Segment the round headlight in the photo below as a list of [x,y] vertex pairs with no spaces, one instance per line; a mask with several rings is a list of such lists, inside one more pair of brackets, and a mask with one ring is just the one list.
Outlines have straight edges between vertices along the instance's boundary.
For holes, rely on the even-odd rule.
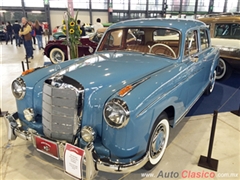
[[16,99],[20,100],[21,99],[25,96],[26,86],[22,78],[19,78],[17,79],[12,82],[12,92]]
[[96,134],[93,128],[89,126],[84,126],[81,131],[81,135],[82,139],[86,142],[93,142],[95,140]]
[[106,122],[107,122],[108,125],[114,128],[121,128],[127,125],[127,124],[129,120],[129,110],[127,105],[123,100],[117,99],[113,99],[106,103],[103,114]]

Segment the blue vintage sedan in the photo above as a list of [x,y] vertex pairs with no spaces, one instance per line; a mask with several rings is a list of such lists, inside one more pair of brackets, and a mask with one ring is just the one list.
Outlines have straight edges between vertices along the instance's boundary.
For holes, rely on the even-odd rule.
[[86,175],[88,179],[93,178],[97,171],[103,171],[115,173],[126,173],[134,171],[144,166],[147,170],[155,166],[162,158],[168,142],[169,134],[169,129],[174,127],[186,114],[203,93],[208,94],[212,92],[214,87],[216,74],[215,69],[218,63],[219,55],[219,50],[211,46],[209,31],[205,24],[199,21],[172,19],[142,19],[126,21],[114,24],[106,31],[97,48],[96,52],[92,55],[50,66],[29,70],[25,72],[12,83],[12,91],[16,99],[18,111],[12,114],[7,114],[5,118],[8,126],[8,139],[13,141],[17,137],[31,141],[39,151],[59,159],[64,159],[64,148],[67,143],[85,150]]

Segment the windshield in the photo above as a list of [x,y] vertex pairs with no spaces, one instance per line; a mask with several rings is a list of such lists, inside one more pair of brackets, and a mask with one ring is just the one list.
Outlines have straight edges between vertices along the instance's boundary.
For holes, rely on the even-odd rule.
[[180,36],[178,31],[172,29],[162,28],[124,28],[122,29],[118,29],[112,30],[107,32],[102,41],[97,51],[107,51],[112,50],[116,51],[116,50],[137,52],[142,53],[147,53],[157,55],[165,56],[169,58],[174,59],[178,58],[179,54]]

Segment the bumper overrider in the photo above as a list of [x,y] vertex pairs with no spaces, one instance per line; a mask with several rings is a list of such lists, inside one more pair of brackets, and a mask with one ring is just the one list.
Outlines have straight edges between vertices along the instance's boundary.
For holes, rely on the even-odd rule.
[[[118,164],[114,162],[108,161],[110,162],[104,162],[97,158],[95,158],[94,154],[96,154],[94,150],[94,146],[93,142],[91,142],[84,148],[85,154],[85,159],[84,163],[86,166],[86,179],[90,179],[89,180],[94,178],[98,171],[110,172],[111,173],[121,173],[119,174],[129,173],[137,170],[144,166],[148,160],[148,153],[141,159],[137,161],[130,162],[125,164]],[[18,137],[24,140],[25,140],[29,141],[33,143],[34,147],[36,147],[36,143],[35,138],[40,136],[36,131],[32,129],[24,130],[21,128],[21,124],[19,124],[18,118],[18,114],[17,112],[13,114],[6,114],[4,117],[6,124],[7,128],[8,140],[14,140]],[[58,150],[58,158],[54,157],[54,158],[63,160],[64,156],[64,151],[65,143],[63,142],[56,142]],[[39,151],[48,155],[50,155],[43,151]]]

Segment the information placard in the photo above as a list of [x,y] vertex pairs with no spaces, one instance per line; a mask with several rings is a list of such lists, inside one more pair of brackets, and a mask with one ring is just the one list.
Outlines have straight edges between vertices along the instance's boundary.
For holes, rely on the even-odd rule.
[[78,179],[82,179],[83,169],[82,167],[83,165],[84,150],[71,144],[67,143],[65,146],[64,155],[64,163],[65,173],[66,173],[71,176]]

